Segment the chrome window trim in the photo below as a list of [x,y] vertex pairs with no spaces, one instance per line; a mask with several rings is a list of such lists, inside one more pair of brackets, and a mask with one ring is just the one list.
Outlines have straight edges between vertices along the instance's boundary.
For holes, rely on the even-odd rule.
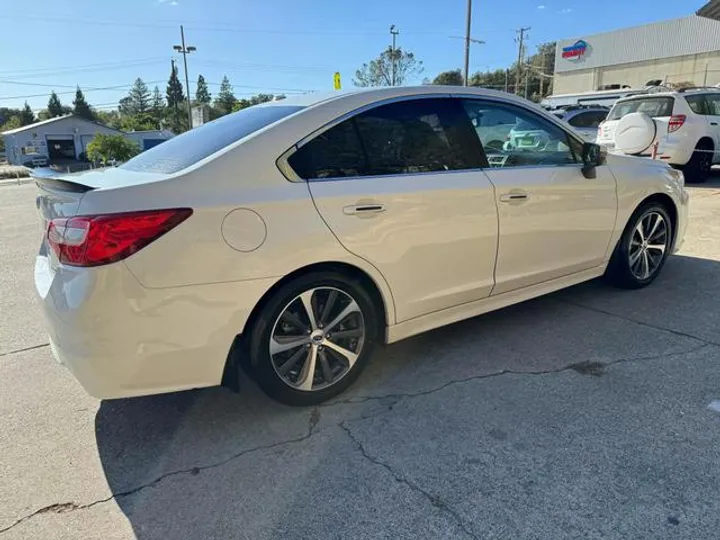
[[[327,123],[304,137],[280,155],[276,161],[276,166],[287,180],[294,183],[305,182],[322,182],[355,180],[369,178],[391,178],[409,176],[441,175],[457,173],[480,172],[487,170],[502,170],[494,167],[466,169],[446,171],[431,171],[400,174],[332,177],[313,179],[305,179],[299,176],[288,163],[290,157],[303,146],[318,136],[346,120],[369,110],[392,103],[422,99],[466,99],[478,101],[489,101],[522,109],[533,115],[548,119],[534,111],[529,107],[495,96],[484,96],[473,94],[458,94],[440,93],[438,94],[422,94],[399,96],[388,98],[365,105],[343,114]],[[512,167],[513,170],[555,167],[572,167],[580,169],[584,166],[581,162],[570,164],[543,164]],[[549,116],[552,124],[581,145],[585,142],[581,137],[575,135],[564,128],[560,119]]]

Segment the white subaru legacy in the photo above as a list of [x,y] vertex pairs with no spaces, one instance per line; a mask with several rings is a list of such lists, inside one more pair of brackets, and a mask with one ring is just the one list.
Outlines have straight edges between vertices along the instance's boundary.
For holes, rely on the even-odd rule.
[[[247,367],[267,394],[287,404],[316,404],[340,393],[357,379],[377,344],[391,342],[601,276],[624,288],[644,287],[656,278],[669,254],[679,247],[686,227],[688,204],[682,173],[660,162],[606,154],[556,118],[515,96],[481,89],[423,86],[300,96],[245,109],[173,138],[117,167],[83,174],[38,178],[38,206],[46,229],[35,267],[35,285],[47,320],[53,352],[93,397],[120,398],[218,385],[237,386],[238,369]],[[495,110],[535,133],[542,144],[484,148],[471,119]]]

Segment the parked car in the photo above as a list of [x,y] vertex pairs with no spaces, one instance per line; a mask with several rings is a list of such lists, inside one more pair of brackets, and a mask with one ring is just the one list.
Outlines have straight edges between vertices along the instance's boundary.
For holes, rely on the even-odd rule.
[[565,121],[574,128],[586,141],[595,142],[597,138],[599,126],[606,118],[610,109],[607,107],[593,105],[587,106],[579,105],[581,106],[571,106],[554,110],[551,112],[556,116]]
[[[688,198],[681,174],[661,162],[609,155],[582,139],[557,118],[514,96],[480,88],[388,88],[294,97],[244,109],[173,138],[113,169],[39,179],[38,209],[47,227],[35,265],[35,286],[49,327],[51,348],[90,394],[102,398],[120,398],[223,384],[235,387],[239,366],[244,363],[267,394],[285,403],[308,405],[336,396],[356,380],[378,343],[389,343],[604,275],[611,283],[628,288],[646,287],[658,276],[668,255],[681,245],[686,227]],[[517,118],[547,142],[534,148],[485,150],[471,119],[490,110]]]
[[683,170],[688,182],[703,182],[709,176],[712,164],[720,163],[720,108],[720,90],[713,88],[691,88],[675,91],[653,92],[618,100],[609,113],[598,134],[597,143],[611,151],[636,156],[653,157]]

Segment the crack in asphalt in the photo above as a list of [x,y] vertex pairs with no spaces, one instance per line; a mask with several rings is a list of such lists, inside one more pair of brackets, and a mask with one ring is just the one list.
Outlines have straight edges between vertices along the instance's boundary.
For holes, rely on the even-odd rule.
[[459,513],[454,510],[440,497],[432,494],[393,469],[390,465],[379,459],[369,454],[362,443],[352,432],[346,424],[346,421],[342,421],[338,425],[347,435],[354,444],[362,456],[370,462],[385,469],[396,481],[405,485],[412,491],[419,494],[429,501],[432,506],[449,515],[458,527],[469,537],[477,540],[480,538],[468,529]]
[[637,320],[632,318],[599,308],[580,303],[567,300],[557,299],[552,299],[556,302],[573,306],[613,317],[624,321],[633,323],[644,327],[666,332],[679,336],[699,341],[711,345],[720,346],[720,342],[716,342],[691,334],[682,331],[660,326]]
[[308,439],[323,430],[315,430],[320,418],[320,414],[316,407],[312,412],[309,419],[307,433],[302,436],[275,443],[258,446],[243,450],[220,461],[209,464],[182,469],[162,474],[153,480],[130,490],[114,493],[107,497],[85,504],[78,504],[74,502],[56,503],[46,506],[18,519],[8,526],[0,529],[0,534],[4,533],[26,521],[38,515],[53,513],[60,514],[80,510],[84,510],[109,501],[134,495],[146,489],[153,487],[168,478],[188,474],[194,476],[205,470],[216,468],[224,465],[244,455],[262,450],[270,450],[284,445],[297,443]]
[[[621,358],[606,362],[590,362],[586,361],[573,363],[553,369],[532,371],[501,370],[493,373],[482,374],[448,381],[440,385],[423,391],[380,395],[381,396],[367,396],[355,397],[345,400],[335,401],[319,405],[319,407],[330,407],[343,404],[359,404],[371,401],[394,399],[398,401],[404,399],[429,395],[445,389],[452,386],[478,380],[498,377],[506,375],[539,375],[556,374],[569,371],[574,371],[578,373],[597,376],[602,369],[618,364],[640,361],[646,361],[692,353],[710,347],[720,346],[710,342],[704,342],[702,345],[681,351],[647,356]],[[393,403],[390,407],[391,408],[397,403]]]
[[[619,364],[653,360],[688,354],[710,347],[720,347],[720,343],[711,342],[682,332],[655,326],[630,319],[610,312],[570,302],[564,302],[569,304],[617,317],[644,326],[671,333],[699,341],[703,345],[672,353],[664,353],[647,356],[621,358],[607,362],[579,362],[548,370],[528,371],[503,370],[493,373],[482,374],[449,381],[433,388],[417,392],[388,394],[377,396],[366,396],[320,404],[312,409],[308,421],[307,433],[299,437],[270,444],[262,445],[243,450],[214,463],[167,472],[148,482],[130,490],[112,494],[108,497],[85,504],[78,504],[74,502],[56,503],[39,509],[18,519],[7,527],[0,529],[1,534],[38,515],[50,513],[64,513],[91,508],[115,499],[131,496],[156,485],[168,478],[187,474],[196,475],[202,471],[219,467],[250,453],[302,442],[323,431],[335,427],[341,427],[355,443],[365,458],[385,468],[399,481],[404,483],[427,498],[433,505],[451,514],[461,529],[472,538],[478,538],[473,533],[466,529],[459,514],[448,507],[442,500],[410,482],[396,473],[385,463],[368,455],[361,443],[354,437],[345,423],[354,420],[364,420],[392,410],[396,404],[403,400],[430,395],[455,385],[507,375],[533,376],[555,374],[571,371],[586,375],[601,376],[605,368]],[[386,409],[380,409],[369,416],[363,415],[358,418],[352,418],[318,429],[321,408],[364,403],[385,400],[391,402]],[[27,348],[22,350],[30,350],[49,346],[45,344]]]
[[28,347],[10,351],[2,353],[0,353],[0,357],[8,356],[24,352],[42,348],[47,347],[51,344],[47,343],[44,343],[42,344],[36,345]]

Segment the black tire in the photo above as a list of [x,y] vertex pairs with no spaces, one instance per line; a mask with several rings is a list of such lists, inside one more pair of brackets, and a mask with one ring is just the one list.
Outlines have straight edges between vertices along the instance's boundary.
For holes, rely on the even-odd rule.
[[711,171],[713,153],[710,153],[714,150],[712,142],[707,141],[700,141],[696,147],[690,160],[682,169],[687,183],[702,183],[707,180]]
[[[370,358],[376,345],[380,329],[377,314],[378,309],[362,282],[338,272],[325,271],[304,275],[284,285],[266,302],[250,333],[249,347],[255,378],[262,390],[270,397],[287,405],[300,406],[315,405],[339,395],[355,382]],[[302,293],[318,288],[322,290],[319,295],[332,288],[340,291],[336,297],[347,298],[340,293],[348,295],[358,306],[364,322],[364,335],[359,355],[353,365],[337,381],[319,389],[303,390],[295,388],[280,375],[270,353],[270,344],[273,333],[284,311],[291,306]],[[316,367],[312,385],[317,377],[323,378],[322,368]],[[289,372],[288,377],[303,367],[308,358],[302,359],[303,364]],[[301,353],[299,348],[288,351],[288,355],[295,352]],[[338,358],[333,352],[332,361],[338,362]],[[326,356],[332,352],[326,348]],[[297,373],[298,380],[303,374]]]
[[[674,234],[674,227],[666,207],[660,203],[650,202],[640,206],[632,215],[614,251],[605,274],[606,280],[617,287],[628,289],[636,289],[645,287],[654,281],[659,274],[663,267],[673,244]],[[631,262],[631,247],[636,248],[637,234],[636,229],[641,222],[654,214],[661,215],[666,225],[666,233],[662,239],[665,247],[657,265],[647,277],[639,277],[633,269]],[[658,245],[662,240],[656,240]]]

